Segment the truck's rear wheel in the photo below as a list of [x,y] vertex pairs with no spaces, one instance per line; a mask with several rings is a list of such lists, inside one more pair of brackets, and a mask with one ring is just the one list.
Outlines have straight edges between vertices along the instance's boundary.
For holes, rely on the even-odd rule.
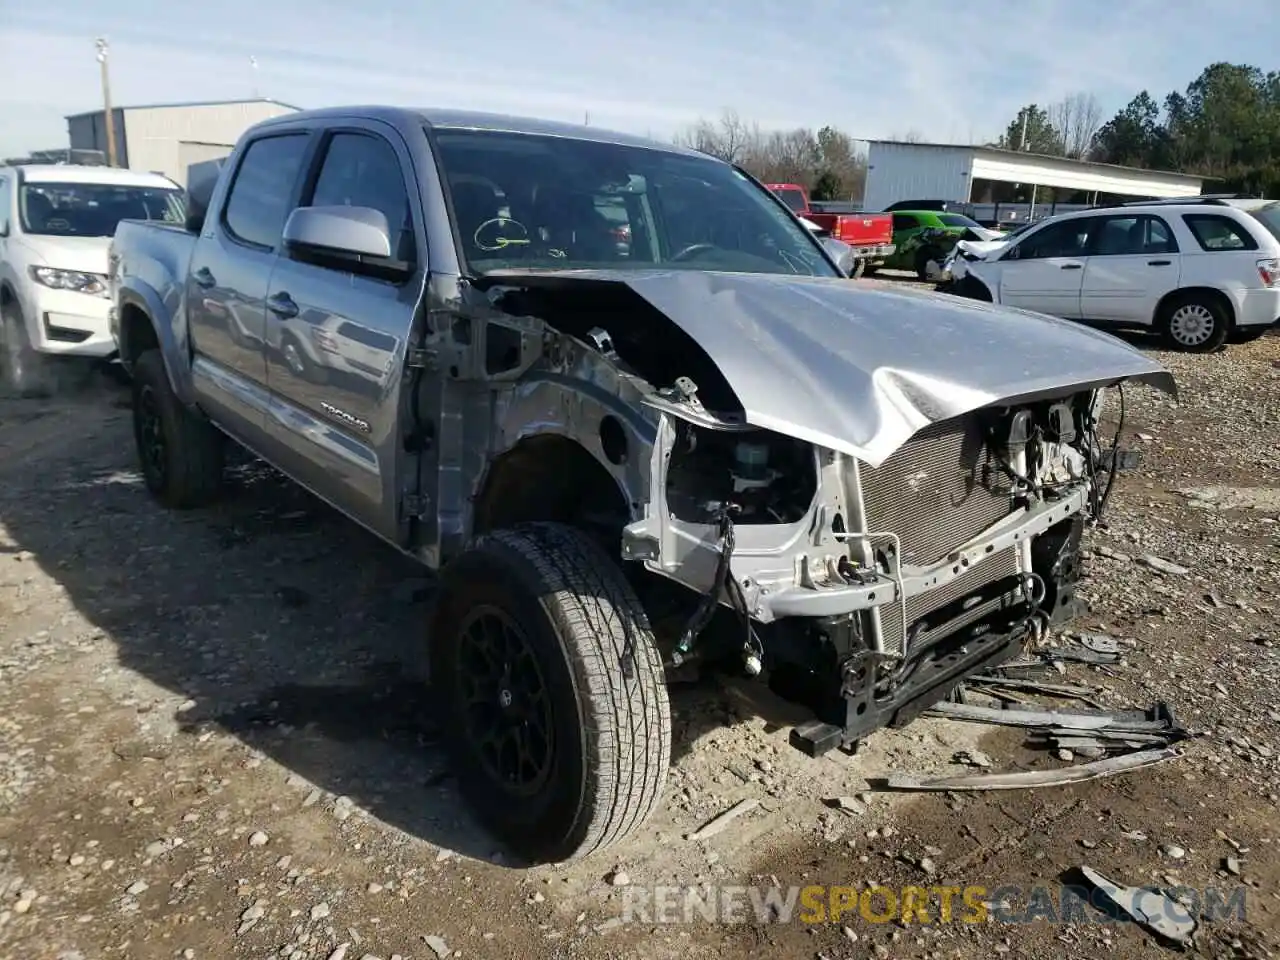
[[645,611],[615,562],[587,535],[561,524],[533,523],[487,533],[445,568],[432,629],[430,674],[445,711],[455,766],[465,795],[481,822],[520,856],[533,863],[575,860],[625,837],[643,823],[658,804],[670,759],[671,727],[663,669]]
[[145,482],[151,494],[168,508],[183,509],[202,506],[216,499],[222,485],[225,438],[212,424],[186,408],[173,392],[160,351],[152,349],[141,354],[135,362],[133,372],[133,419],[135,439]]

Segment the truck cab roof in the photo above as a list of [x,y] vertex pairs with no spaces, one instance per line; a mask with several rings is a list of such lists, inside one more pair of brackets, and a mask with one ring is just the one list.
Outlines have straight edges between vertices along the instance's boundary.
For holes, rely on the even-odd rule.
[[330,120],[345,117],[381,120],[398,127],[422,124],[434,129],[478,130],[559,137],[658,150],[663,152],[703,157],[708,155],[678,145],[620,132],[584,125],[502,114],[445,108],[411,108],[371,105],[354,105],[296,112],[261,121],[259,127],[266,127],[315,119]]

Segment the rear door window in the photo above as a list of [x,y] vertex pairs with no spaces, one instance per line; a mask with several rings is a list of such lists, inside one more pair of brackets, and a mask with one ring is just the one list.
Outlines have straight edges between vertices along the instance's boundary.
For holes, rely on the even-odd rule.
[[918,221],[914,216],[905,214],[893,214],[893,231],[896,232],[913,229],[918,225]]
[[304,132],[263,137],[250,143],[238,167],[223,214],[223,225],[235,239],[267,249],[274,249],[280,240],[286,218],[290,210],[294,188],[310,138]]
[[1215,214],[1185,214],[1183,219],[1203,250],[1213,252],[1249,251],[1258,249],[1258,244],[1243,226],[1230,218]]
[[1111,216],[1100,221],[1094,231],[1090,254],[1096,256],[1145,255],[1177,252],[1178,248],[1167,224],[1160,218],[1150,215]]

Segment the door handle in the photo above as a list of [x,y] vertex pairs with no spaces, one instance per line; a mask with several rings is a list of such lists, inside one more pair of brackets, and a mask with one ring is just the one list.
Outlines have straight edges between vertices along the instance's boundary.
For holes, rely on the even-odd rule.
[[1171,265],[1172,262],[1169,260],[1152,260],[1148,261],[1148,265],[1153,266],[1166,266]]
[[1082,269],[1082,264],[1064,264],[1059,267],[1063,270],[1077,270]]
[[268,309],[282,319],[287,319],[298,316],[299,307],[287,292],[282,291],[266,299],[266,305]]
[[216,279],[210,270],[206,267],[201,267],[192,274],[192,278],[199,287],[206,289],[213,287],[216,283]]

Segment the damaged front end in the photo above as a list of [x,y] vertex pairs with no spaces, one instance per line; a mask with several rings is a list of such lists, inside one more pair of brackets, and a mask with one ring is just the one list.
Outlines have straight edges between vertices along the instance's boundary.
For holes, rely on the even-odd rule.
[[[963,678],[1012,657],[1031,637],[1074,614],[1082,527],[1101,502],[1102,472],[1092,389],[1031,403],[991,407],[928,425],[878,466],[768,430],[697,424],[674,413],[664,417],[653,453],[653,481],[647,516],[624,530],[623,555],[735,608],[746,625],[741,655],[749,673],[766,672],[776,692],[812,707],[818,719],[793,733],[795,745],[813,754],[858,740],[879,727],[902,723],[937,700]],[[692,653],[707,619],[695,616],[672,652],[676,662]]]
[[[815,720],[793,731],[793,744],[812,755],[854,743],[880,727],[901,724],[941,699],[964,678],[1010,658],[1045,629],[1075,614],[1081,534],[1105,502],[1111,479],[1098,419],[1102,391],[1130,379],[1175,391],[1166,370],[1113,337],[1036,314],[873,285],[861,289],[836,281],[672,271],[581,272],[525,276],[521,282],[545,289],[624,287],[696,346],[706,384],[691,376],[645,377],[656,386],[639,400],[653,430],[644,491],[621,535],[622,557],[694,592],[695,607],[669,655],[674,664],[701,654],[714,614],[739,622],[730,640],[747,673],[764,675],[774,691],[813,710]],[[629,358],[625,343],[641,341],[612,329],[622,362]]]
[[[1076,613],[1080,542],[1085,523],[1100,512],[1111,483],[1097,416],[1103,390],[1132,377],[1172,391],[1173,381],[1160,367],[1118,341],[1008,310],[966,306],[967,318],[927,296],[870,293],[866,313],[845,313],[845,335],[861,343],[862,363],[807,362],[808,377],[788,384],[725,348],[732,327],[753,354],[771,356],[783,373],[820,337],[784,306],[807,305],[809,317],[854,309],[860,298],[816,284],[796,299],[764,284],[752,298],[735,282],[737,324],[727,317],[722,289],[720,326],[695,332],[744,401],[742,417],[719,418],[699,402],[696,383],[685,381],[646,400],[663,414],[652,453],[650,495],[643,518],[624,529],[623,555],[737,610],[744,624],[741,655],[748,672],[764,672],[775,692],[813,708],[816,720],[793,731],[793,744],[811,754],[851,744],[880,727],[901,724],[944,696],[963,678],[1012,657],[1032,639]],[[709,617],[697,612],[672,653],[676,661],[693,653]],[[816,396],[828,391],[852,406],[842,429],[824,415]],[[668,316],[708,317],[709,302],[665,305]],[[991,324],[1026,322],[1030,329],[993,342]],[[892,367],[889,355],[918,355],[909,369]],[[916,339],[933,323],[931,343]],[[958,347],[961,329],[974,339]],[[1060,353],[1072,341],[1076,356]]]

